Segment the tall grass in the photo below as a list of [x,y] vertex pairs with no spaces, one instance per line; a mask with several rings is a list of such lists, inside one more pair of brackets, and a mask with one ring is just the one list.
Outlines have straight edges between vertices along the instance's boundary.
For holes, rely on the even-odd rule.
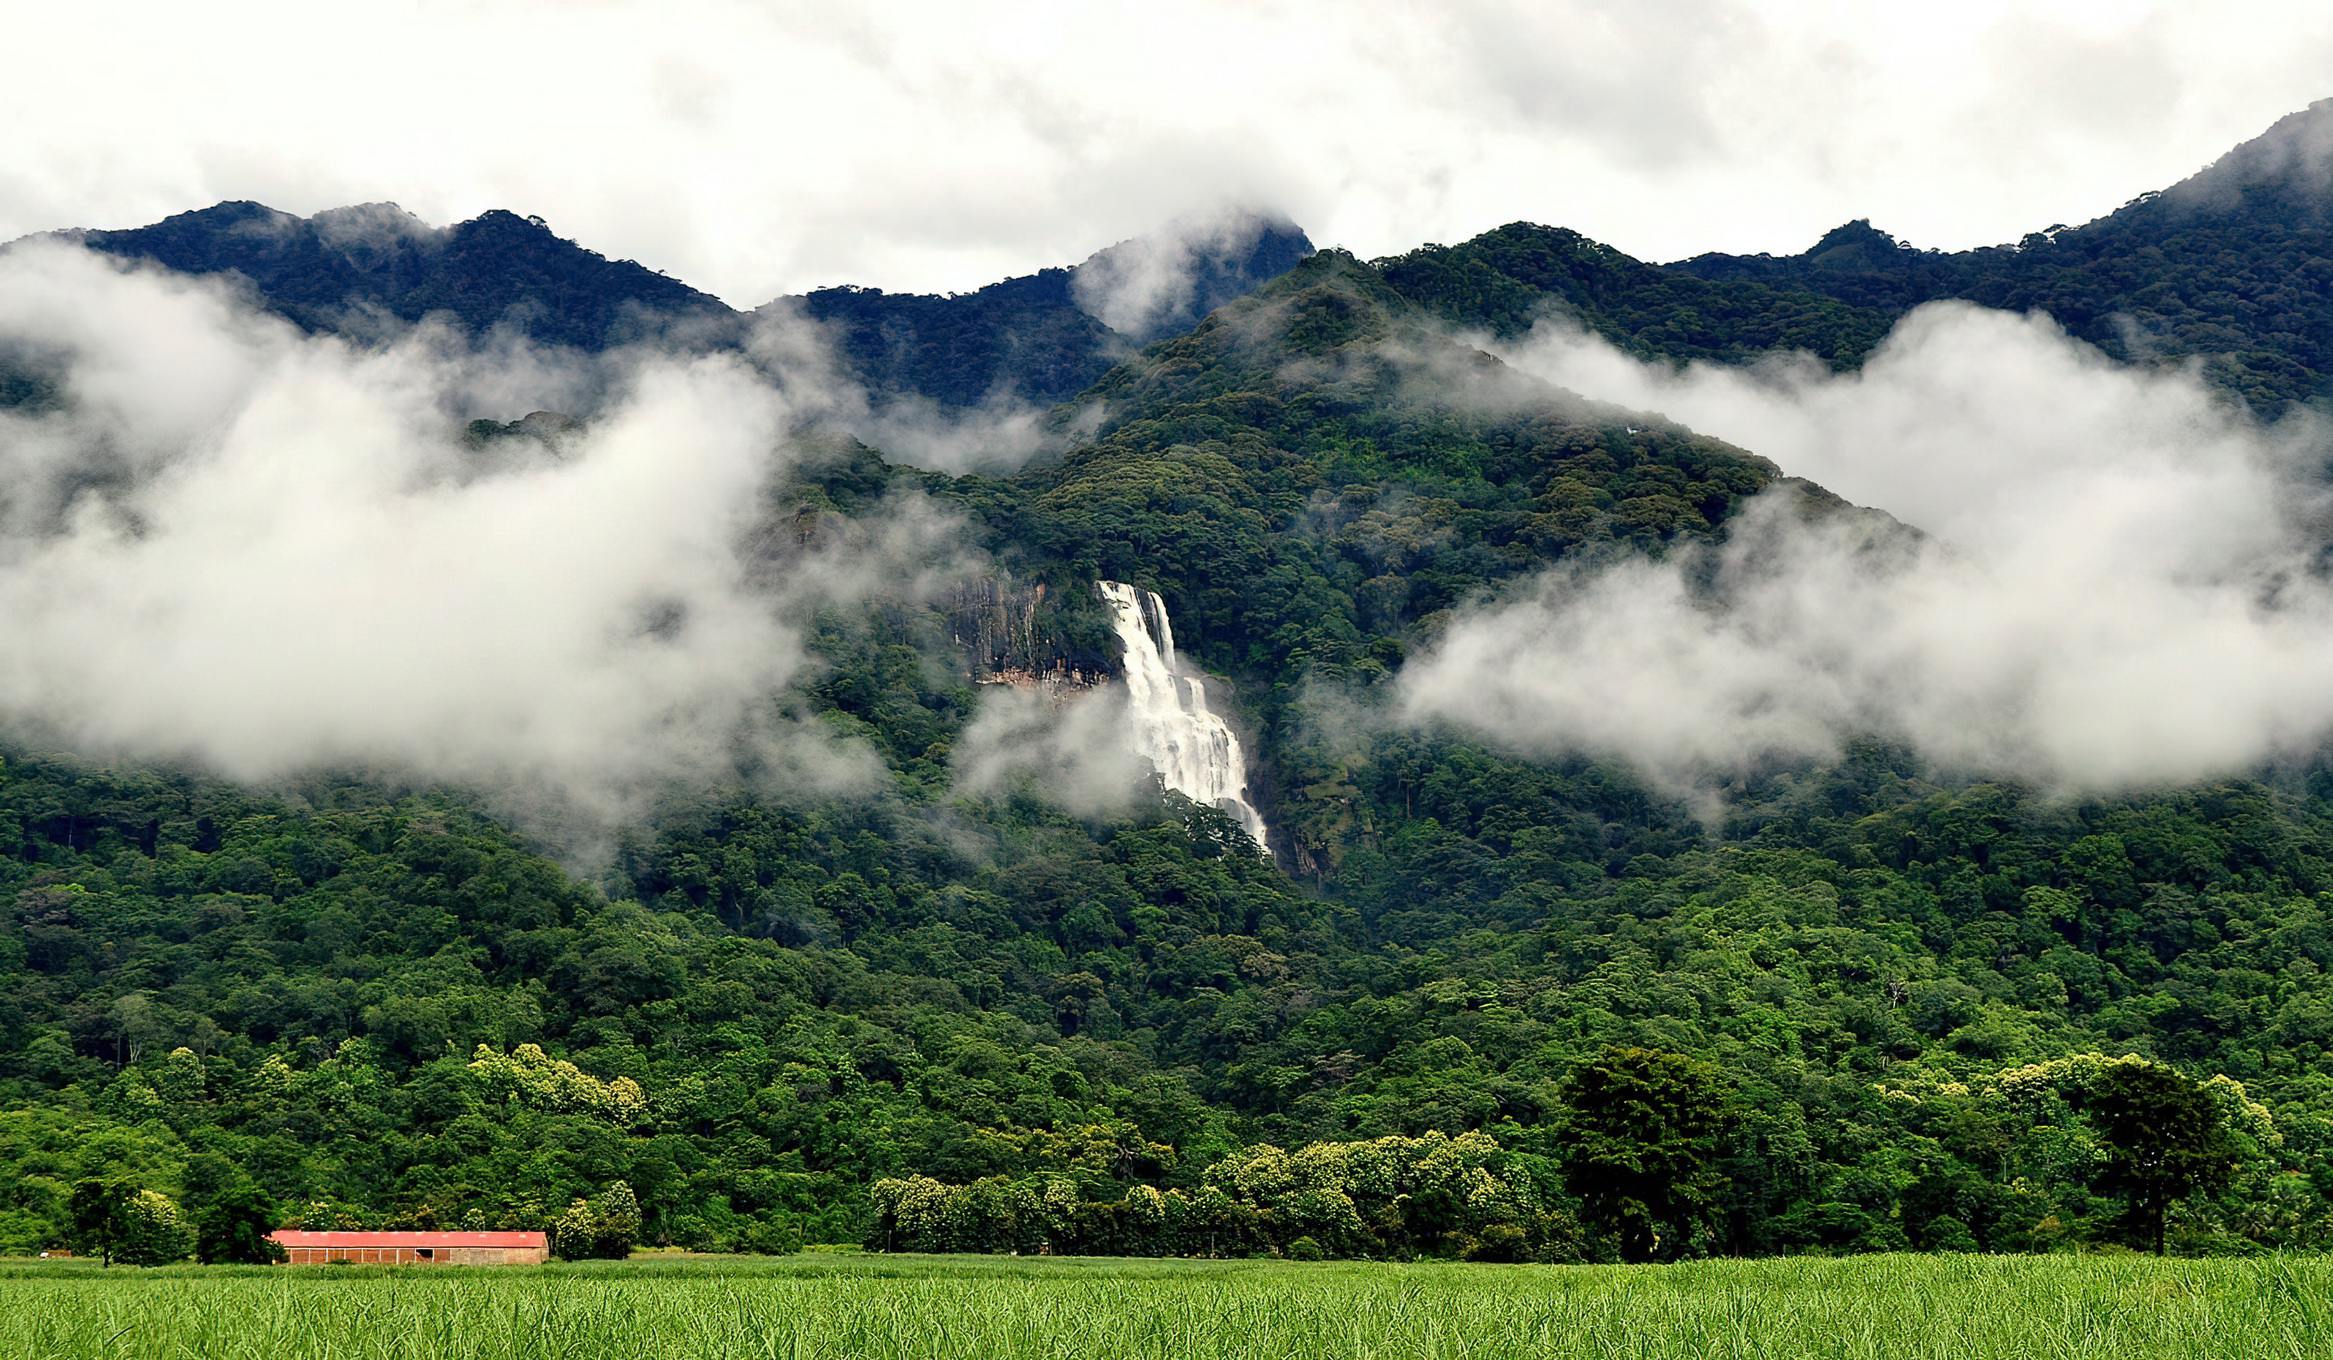
[[2333,1261],[2311,1258],[2158,1262],[2139,1258],[1896,1257],[1708,1263],[1656,1268],[808,1257],[465,1270],[456,1268],[106,1271],[54,1265],[0,1271],[0,1356],[172,1360],[415,1360],[440,1357],[611,1358],[766,1357],[898,1360],[946,1357],[1285,1357],[1290,1360],[1378,1357],[1732,1357],[1974,1360],[2097,1357],[2319,1357],[2333,1355]]

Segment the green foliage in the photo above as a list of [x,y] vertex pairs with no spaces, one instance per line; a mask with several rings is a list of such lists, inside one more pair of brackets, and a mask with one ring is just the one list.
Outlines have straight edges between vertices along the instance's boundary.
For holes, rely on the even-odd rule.
[[1455,324],[1485,328],[1510,339],[1555,313],[1641,357],[1743,363],[1774,350],[1805,350],[1840,368],[1859,360],[1883,338],[1895,316],[1886,310],[1830,297],[1800,281],[1701,278],[1683,270],[1650,265],[1568,230],[1516,222],[1454,247],[1430,246],[1378,263],[1389,283],[1405,296]]
[[199,1152],[187,1158],[183,1185],[196,1258],[207,1264],[263,1264],[283,1260],[283,1250],[269,1235],[285,1221],[277,1202],[241,1168],[217,1153]]
[[637,1198],[627,1183],[616,1181],[599,1195],[588,1199],[578,1198],[551,1224],[549,1234],[553,1254],[563,1260],[610,1259],[620,1260],[628,1257],[638,1241],[642,1218]]
[[2088,1108],[2104,1152],[2100,1181],[2108,1193],[2126,1197],[2126,1213],[2141,1242],[2160,1255],[2165,1251],[2166,1221],[2171,1206],[2198,1193],[2226,1187],[2236,1170],[2240,1155],[2219,1108],[2203,1085],[2173,1070],[2153,1065],[2125,1064],[2112,1068],[2088,1093]]
[[181,1222],[176,1204],[160,1193],[120,1180],[85,1178],[74,1185],[67,1205],[69,1241],[79,1252],[98,1254],[102,1266],[120,1263],[155,1267],[184,1259],[193,1249],[193,1237]]
[[194,1249],[193,1235],[182,1222],[177,1207],[170,1199],[148,1188],[133,1192],[118,1208],[114,1227],[112,1257],[122,1263],[141,1266],[159,1266],[185,1259]]
[[1701,1254],[1699,1240],[1711,1231],[1721,1185],[1717,1156],[1733,1121],[1729,1095],[1715,1068],[1680,1055],[1633,1047],[1613,1047],[1578,1065],[1566,1083],[1564,1178],[1590,1226],[1613,1240],[1623,1260],[1646,1261]]
[[281,1224],[275,1200],[254,1183],[245,1178],[228,1184],[197,1205],[191,1218],[196,1256],[205,1263],[264,1264],[283,1259],[283,1249],[269,1236]]
[[126,1182],[84,1178],[73,1185],[67,1206],[67,1241],[79,1254],[98,1254],[102,1265],[109,1266],[122,1241],[130,1201],[138,1192]]
[[949,1184],[927,1176],[879,1181],[869,1190],[871,1251],[1037,1253],[1087,1255],[1224,1256],[1275,1253],[1302,1260],[1336,1257],[1430,1257],[1519,1260],[1567,1256],[1576,1244],[1566,1213],[1546,1199],[1547,1174],[1536,1159],[1510,1154],[1486,1134],[1471,1132],[1452,1139],[1441,1134],[1307,1145],[1291,1153],[1267,1144],[1240,1150],[1206,1168],[1198,1183],[1188,1188],[1137,1183],[1113,1200],[1082,1199],[1071,1180],[1057,1176]]
[[[776,495],[801,542],[909,487],[965,517],[991,573],[955,600],[886,599],[807,629],[822,667],[786,704],[882,764],[880,788],[847,801],[744,786],[674,794],[584,873],[554,862],[454,794],[328,777],[266,795],[164,770],[95,767],[11,748],[0,800],[0,1246],[99,1243],[127,1210],[78,1185],[146,1186],[184,1201],[205,1257],[241,1254],[271,1201],[310,1225],[553,1229],[581,1255],[611,1239],[740,1251],[865,1239],[886,1247],[1470,1257],[2063,1250],[2128,1239],[2194,1253],[2333,1245],[2333,798],[2321,770],[2081,803],[1933,774],[1885,748],[1745,781],[1714,821],[1592,761],[1526,761],[1437,734],[1335,720],[1383,701],[1387,679],[1466,603],[1554,565],[1667,552],[1710,536],[1779,473],[1745,451],[1529,383],[1449,339],[1449,319],[1513,330],[1553,299],[1641,354],[1726,358],[1784,343],[1852,364],[1904,305],[1963,286],[1943,263],[1851,231],[1801,262],[1655,271],[1565,234],[1522,229],[1372,267],[1330,251],[1106,373],[1056,424],[1092,437],[1006,477],[913,475],[845,442]],[[968,797],[950,764],[991,667],[1098,669],[1112,658],[1091,582],[1102,575],[1153,586],[1247,731],[1281,862],[1256,858],[1221,814],[1168,795],[1116,816],[1072,817],[1028,790]],[[2250,354],[2258,335],[2210,341],[2220,282],[2318,250],[2299,205],[2252,185],[2230,217],[2152,207],[1982,265],[2091,333],[2125,302],[2159,304],[2179,350]],[[2270,309],[2300,336],[2271,394],[2312,390],[2304,299],[2288,279]],[[2158,239],[2225,246],[2158,290],[2137,263]],[[486,262],[523,275],[539,229],[495,222]],[[935,320],[906,351],[917,373],[951,358],[957,320]],[[476,437],[557,437],[546,419]]]

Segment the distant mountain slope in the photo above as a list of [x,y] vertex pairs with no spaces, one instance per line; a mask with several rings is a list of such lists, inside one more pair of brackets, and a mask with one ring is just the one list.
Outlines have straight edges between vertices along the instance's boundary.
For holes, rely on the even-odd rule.
[[1515,222],[1456,246],[1428,246],[1376,264],[1399,293],[1452,322],[1509,337],[1526,331],[1555,303],[1583,325],[1640,356],[1739,362],[1776,348],[1807,350],[1839,366],[1856,361],[1886,333],[1892,313],[1831,297],[1797,283],[1739,278],[1709,280],[1641,261],[1573,231]]
[[768,308],[798,306],[803,314],[826,326],[845,365],[878,397],[922,395],[951,408],[976,405],[994,393],[1011,392],[1039,401],[1053,401],[1078,392],[1107,367],[1114,337],[1107,327],[1073,305],[1069,269],[1054,268],[959,295],[891,294],[880,289],[843,286],[774,301]]
[[[684,325],[697,343],[733,343],[743,318],[719,299],[631,261],[609,259],[551,231],[541,220],[499,210],[440,229],[386,202],[335,209],[304,218],[251,202],[228,202],[128,230],[62,233],[98,251],[198,275],[239,274],[263,302],[307,329],[365,336],[433,314],[449,315],[474,333],[502,324],[541,342],[595,350]],[[793,308],[826,326],[844,366],[878,398],[923,397],[949,407],[972,406],[996,394],[1047,405],[1079,393],[1137,346],[1187,330],[1208,313],[1284,272],[1312,251],[1304,232],[1282,219],[1239,214],[1197,229],[1183,227],[1113,245],[1076,266],[1052,268],[957,295],[892,294],[874,288],[838,287],[774,301],[762,309]]]
[[1915,249],[1861,219],[1835,228],[1802,254],[1782,257],[1710,254],[1662,267],[1567,230],[1516,222],[1454,246],[1430,246],[1375,262],[1392,288],[1454,325],[1512,337],[1548,314],[1563,314],[1639,357],[1739,362],[1771,349],[1803,349],[1842,369],[1860,363],[1903,313],[1926,301],[1953,298],[2011,310],[2043,310],[2083,339],[2127,361],[2200,359],[2213,381],[2267,413],[2333,393],[2333,100],[2288,117],[2194,176],[2083,227],[2051,227],[2010,245],[1953,253]]
[[1120,243],[1071,268],[1053,268],[956,295],[894,294],[871,288],[837,287],[774,301],[770,307],[799,306],[804,314],[828,326],[846,363],[877,397],[924,395],[946,406],[971,406],[998,394],[1047,405],[1083,391],[1135,346],[1187,330],[1210,312],[1286,272],[1313,250],[1305,233],[1286,221],[1244,216],[1197,234],[1172,233]]
[[2333,145],[2333,99],[2286,118],[2185,181],[2080,227],[2051,227],[2010,245],[1949,254],[1911,249],[1863,221],[1837,228],[1805,253],[1789,257],[1707,255],[1678,264],[1674,270],[1715,284],[1806,290],[1854,307],[1895,313],[1937,298],[1961,298],[2002,309],[2044,309],[2072,332],[2122,359],[2200,358],[2216,382],[2265,410],[2333,394]]
[[362,332],[385,321],[412,322],[432,313],[449,313],[472,331],[509,323],[537,341],[595,349],[686,319],[727,319],[734,315],[720,300],[629,260],[612,260],[556,235],[540,221],[498,209],[447,228],[435,228],[391,204],[366,204],[299,217],[250,202],[231,202],[171,217],[144,228],[74,233],[90,248],[199,275],[234,273],[247,278],[263,301],[309,330]]

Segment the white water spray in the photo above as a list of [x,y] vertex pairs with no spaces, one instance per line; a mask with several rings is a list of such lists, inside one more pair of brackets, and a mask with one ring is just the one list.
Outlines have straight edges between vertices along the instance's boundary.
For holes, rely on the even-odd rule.
[[1269,855],[1266,824],[1247,799],[1247,772],[1240,742],[1223,719],[1208,708],[1203,680],[1180,672],[1169,615],[1160,596],[1120,582],[1100,581],[1097,588],[1113,608],[1115,630],[1122,644],[1124,677],[1131,697],[1135,749],[1156,768],[1166,786],[1198,802],[1219,807],[1234,818]]

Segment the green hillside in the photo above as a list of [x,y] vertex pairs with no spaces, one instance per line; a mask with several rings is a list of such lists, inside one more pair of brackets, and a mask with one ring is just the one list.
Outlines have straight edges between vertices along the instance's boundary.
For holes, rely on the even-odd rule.
[[[952,792],[946,759],[977,699],[927,606],[826,621],[813,709],[883,754],[896,778],[881,797],[793,803],[720,790],[665,807],[597,874],[565,871],[454,797],[334,782],[266,796],[163,772],[88,768],[19,748],[0,781],[0,899],[12,904],[0,1049],[0,1234],[20,1248],[57,1238],[77,1180],[112,1173],[194,1200],[246,1175],[289,1213],[318,1222],[538,1224],[618,1180],[638,1195],[644,1240],[755,1250],[882,1229],[871,1183],[928,1176],[943,1200],[988,1177],[979,1233],[1024,1234],[1050,1194],[1113,1249],[1192,1250],[1109,1223],[1144,1185],[1198,1205],[1214,1185],[1253,1246],[1556,1257],[1959,1247],[2022,1250],[2149,1237],[2146,1203],[2115,1177],[2114,1055],[2172,1063],[2213,1113],[2213,1164],[2170,1213],[2185,1248],[2318,1244],[2333,1228],[2323,1047],[2333,1041],[2326,907],[2333,811],[2306,779],[2071,806],[2004,786],[1940,784],[1886,749],[1748,787],[1715,828],[1608,766],[1522,761],[1428,733],[1329,731],[1309,717],[1308,686],[1368,694],[1470,592],[1557,559],[1651,550],[1709,533],[1777,473],[1743,451],[1530,383],[1449,340],[1375,270],[1331,252],[1104,377],[1094,442],[1007,478],[916,479],[966,512],[997,561],[1067,598],[1059,632],[1089,632],[1094,577],[1140,579],[1166,596],[1190,654],[1232,679],[1259,744],[1285,872],[1253,854],[1222,814],[1171,798],[1135,816],[1081,822],[1027,793],[985,800]],[[1372,1208],[1352,1150],[1307,1153],[1322,1201],[1239,1171],[1278,1146],[1482,1132],[1502,1193],[1434,1229]],[[835,514],[892,476],[862,452],[795,490]],[[1658,1148],[1672,1194],[1632,1198],[1620,1166]],[[1686,1127],[1629,1123],[1630,1098],[1705,1109]]]
[[[1732,361],[1790,346],[1851,367],[1905,307],[1932,295],[2051,307],[2083,335],[2144,304],[2171,345],[2265,408],[2318,393],[2326,255],[2291,167],[2223,174],[2008,255],[1901,258],[1854,231],[1807,258],[1652,268],[1567,233],[1522,226],[1376,263],[1318,252],[1101,372],[1058,415],[1077,445],[1009,473],[948,478],[835,439],[771,496],[766,538],[803,543],[914,490],[960,520],[991,595],[1029,602],[1019,641],[976,655],[959,600],[904,588],[811,621],[812,677],[773,704],[880,761],[872,790],[846,797],[739,784],[672,793],[598,852],[562,863],[465,792],[348,773],[260,791],[182,770],[97,762],[14,733],[0,779],[0,1250],[86,1242],[92,1181],[169,1195],[204,1234],[229,1205],[316,1225],[554,1226],[622,1183],[642,1242],[757,1252],[813,1241],[921,1249],[1654,1260],[1716,1254],[2137,1247],[2232,1253],[2333,1244],[2333,777],[2316,761],[2139,797],[2080,799],[1943,775],[1870,740],[1822,768],[1769,768],[1692,807],[1613,764],[1523,758],[1383,716],[1395,672],[1486,591],[1552,566],[1659,557],[1717,538],[1751,496],[1787,485],[1801,517],[1854,517],[1883,548],[1913,534],[1721,441],[1531,381],[1453,337],[1454,326],[1512,336],[1555,305],[1640,355]],[[1220,811],[1155,791],[1130,810],[1072,812],[1040,781],[971,793],[954,767],[993,665],[1114,665],[1096,579],[1156,589],[1253,749],[1270,859]],[[474,442],[537,435],[551,457],[566,423],[472,426]],[[596,290],[575,343],[621,309]]]

